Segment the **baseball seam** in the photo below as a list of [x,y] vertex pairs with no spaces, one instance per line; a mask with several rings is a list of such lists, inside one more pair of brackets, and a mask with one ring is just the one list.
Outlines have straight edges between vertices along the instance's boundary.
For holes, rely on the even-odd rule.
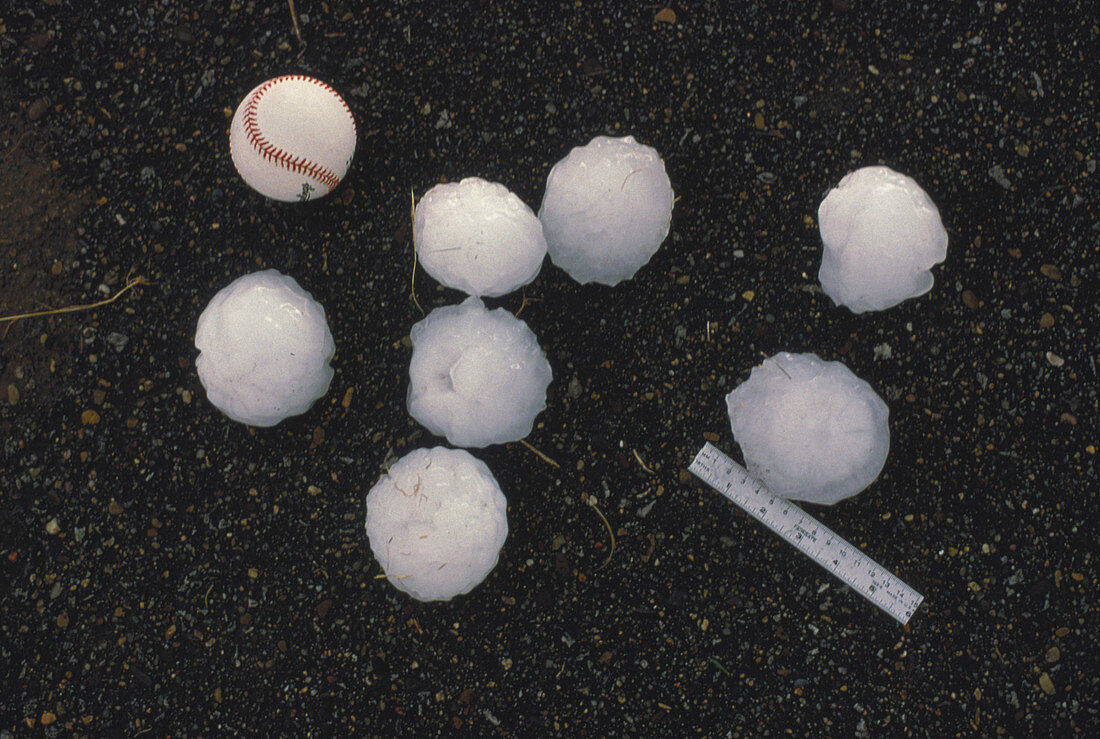
[[280,82],[291,80],[303,81],[318,85],[335,96],[352,121],[353,131],[355,130],[354,116],[341,96],[327,84],[314,78],[303,75],[284,75],[267,81],[252,94],[246,104],[243,117],[243,125],[248,141],[265,160],[296,173],[304,174],[326,186],[329,193],[339,184],[340,178],[331,170],[306,158],[296,156],[269,142],[260,129],[257,118],[259,105],[262,98],[269,89]]

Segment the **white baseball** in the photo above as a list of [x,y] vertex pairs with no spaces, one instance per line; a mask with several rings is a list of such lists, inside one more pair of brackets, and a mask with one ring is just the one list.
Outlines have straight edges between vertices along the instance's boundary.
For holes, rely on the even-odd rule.
[[332,191],[344,177],[353,157],[356,144],[356,128],[353,115],[343,98],[324,82],[304,75],[287,75],[271,79],[254,88],[238,106],[231,125],[230,136],[231,157],[238,171],[247,184],[265,196],[280,201],[304,201],[322,197]]

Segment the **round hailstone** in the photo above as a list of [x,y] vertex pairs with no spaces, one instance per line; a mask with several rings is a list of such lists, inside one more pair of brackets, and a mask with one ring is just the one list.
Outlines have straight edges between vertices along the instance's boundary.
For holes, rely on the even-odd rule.
[[504,186],[471,176],[458,182],[436,185],[425,194],[415,208],[414,244],[419,261],[428,273],[440,283],[475,296],[501,296],[531,282],[539,272],[547,249],[540,222],[532,210]]
[[733,433],[744,454],[747,468],[773,493],[789,499],[830,505],[860,492],[874,481],[886,461],[889,446],[888,407],[872,388],[840,362],[825,362],[813,354],[779,353],[752,370],[749,379],[725,397]]
[[478,298],[470,297],[460,305],[437,308],[411,328],[413,352],[410,364],[409,414],[435,434],[443,436],[454,446],[479,447],[522,439],[530,433],[535,418],[545,406],[546,391],[552,376],[551,368],[533,333],[525,323],[503,309],[489,311]]
[[583,147],[575,148],[551,169],[539,214],[552,261],[580,283],[597,282],[612,286],[632,277],[655,253],[669,231],[674,195],[663,163],[655,149],[636,143],[633,137],[614,138],[599,136]]
[[424,601],[446,600],[468,592],[481,583],[497,563],[500,550],[507,536],[506,500],[499,486],[486,465],[465,451],[437,447],[430,449],[417,449],[395,462],[366,496],[366,530],[373,553],[393,585],[417,599]]
[[849,173],[823,200],[818,209],[819,228],[823,243],[822,261],[818,276],[824,292],[838,304],[846,306],[854,313],[885,309],[929,291],[934,281],[929,269],[945,259],[948,239],[937,208],[923,189],[911,178],[884,166],[870,166]]
[[217,293],[199,317],[194,343],[200,352],[195,364],[199,377],[211,402],[233,420],[255,426],[273,426],[289,416],[303,413],[326,392],[334,373],[328,362],[335,353],[334,341],[326,321],[323,307],[293,279],[272,268],[240,277]]

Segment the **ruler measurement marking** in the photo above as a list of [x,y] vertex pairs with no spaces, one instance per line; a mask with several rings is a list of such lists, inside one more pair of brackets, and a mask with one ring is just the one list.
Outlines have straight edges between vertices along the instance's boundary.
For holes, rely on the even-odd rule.
[[771,493],[744,469],[708,442],[703,447],[689,466],[690,471],[843,582],[904,625],[922,601],[924,597],[830,529],[792,503]]

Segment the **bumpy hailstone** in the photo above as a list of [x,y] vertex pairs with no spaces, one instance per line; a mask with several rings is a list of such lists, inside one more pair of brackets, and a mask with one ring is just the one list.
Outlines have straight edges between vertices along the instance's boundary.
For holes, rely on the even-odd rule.
[[789,499],[829,505],[860,492],[876,479],[886,460],[889,446],[888,407],[872,388],[840,362],[825,362],[813,354],[779,353],[751,370],[750,378],[725,397],[733,433],[742,450],[748,469],[773,493]]
[[198,374],[211,402],[233,420],[255,426],[273,426],[289,416],[301,414],[326,393],[334,373],[328,362],[335,353],[334,341],[327,324],[323,307],[293,279],[272,268],[241,277],[217,293],[200,316],[194,341],[200,353],[196,361]]
[[575,148],[551,169],[539,215],[552,261],[579,283],[596,282],[612,286],[633,276],[655,253],[669,231],[674,195],[664,164],[655,149],[638,143],[630,136],[615,138],[599,136],[583,147]]
[[419,261],[426,271],[440,283],[475,296],[500,296],[511,292],[532,281],[539,272],[547,250],[541,224],[531,209],[503,185],[471,176],[458,182],[437,185],[428,191],[416,206],[414,242]]
[[372,551],[392,585],[422,601],[446,600],[468,592],[481,583],[497,563],[500,550],[507,536],[506,499],[488,467],[465,451],[438,447],[416,450],[397,461],[370,491],[366,499],[366,529]]
[[884,166],[870,166],[849,173],[823,200],[818,209],[819,230],[824,244],[819,280],[825,293],[839,305],[847,306],[854,313],[885,309],[929,291],[934,281],[929,269],[945,259],[948,239],[937,208],[923,189],[911,178]]
[[408,407],[410,415],[436,435],[445,436],[453,446],[480,447],[522,439],[530,433],[535,418],[545,406],[546,391],[552,376],[551,368],[533,333],[525,323],[503,309],[487,310],[479,298],[470,297],[460,305],[437,308],[411,328],[412,351]]

